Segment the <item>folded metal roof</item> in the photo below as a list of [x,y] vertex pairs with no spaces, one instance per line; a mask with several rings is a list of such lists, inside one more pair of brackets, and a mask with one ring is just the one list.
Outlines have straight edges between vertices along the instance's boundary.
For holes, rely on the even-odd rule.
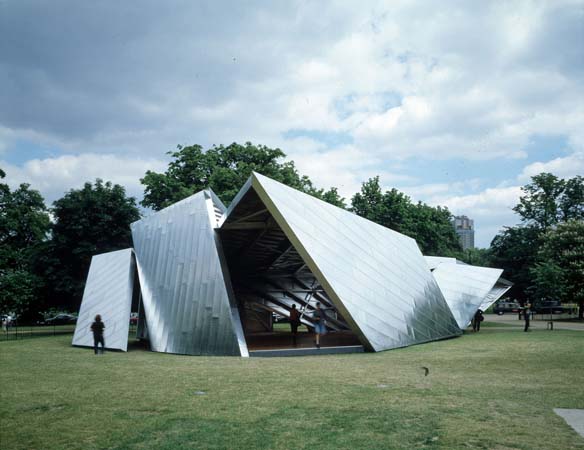
[[254,189],[274,218],[348,323],[370,350],[378,351],[431,341],[459,335],[460,331],[437,284],[429,270],[415,240],[261,175],[254,173],[246,189]]

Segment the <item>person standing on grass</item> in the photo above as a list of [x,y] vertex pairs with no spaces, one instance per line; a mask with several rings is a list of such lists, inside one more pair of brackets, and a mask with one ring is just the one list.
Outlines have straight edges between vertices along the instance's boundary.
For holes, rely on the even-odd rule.
[[101,353],[104,354],[105,345],[103,333],[104,331],[105,325],[101,318],[99,314],[95,316],[95,320],[90,327],[93,334],[94,340],[94,351],[97,356],[98,352],[98,345],[100,342],[102,347],[101,349]]
[[316,320],[315,331],[316,337],[315,339],[316,347],[320,349],[320,336],[326,334],[326,315],[325,310],[321,308],[320,303],[316,303],[316,310],[314,314],[314,319]]
[[524,312],[524,317],[525,323],[524,332],[525,332],[529,331],[530,323],[530,317],[531,309],[530,311],[531,305],[527,302],[525,303]]
[[473,331],[478,332],[480,331],[480,327],[481,323],[484,319],[483,313],[481,309],[479,309],[475,314],[473,319],[472,321]]
[[296,308],[296,304],[293,304],[290,313],[290,322],[292,337],[293,345],[296,346],[297,344],[297,331],[300,324],[300,316],[299,312]]

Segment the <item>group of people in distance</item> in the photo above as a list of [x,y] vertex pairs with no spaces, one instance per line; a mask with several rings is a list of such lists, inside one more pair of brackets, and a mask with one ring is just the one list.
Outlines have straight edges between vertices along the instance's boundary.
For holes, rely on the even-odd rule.
[[[313,319],[315,323],[314,329],[315,333],[315,344],[317,348],[320,348],[320,342],[321,336],[325,335],[327,331],[326,328],[326,320],[327,318],[325,309],[321,308],[321,304],[317,302],[316,307],[314,312]],[[297,336],[298,328],[301,324],[301,317],[300,313],[297,309],[294,303],[290,312],[290,322],[293,345],[297,346]]]
[[[525,322],[524,330],[525,332],[529,331],[531,314],[531,304],[526,303],[524,307],[519,310],[519,318],[520,320],[522,315]],[[480,331],[480,324],[484,319],[483,312],[480,308],[475,314],[471,322],[474,333]]]

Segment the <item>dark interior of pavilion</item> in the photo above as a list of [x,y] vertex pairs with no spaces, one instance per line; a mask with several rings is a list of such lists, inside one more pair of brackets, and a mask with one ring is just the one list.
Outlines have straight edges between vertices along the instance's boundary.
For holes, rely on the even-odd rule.
[[[314,348],[314,312],[318,302],[326,311],[327,319],[326,323],[327,331],[321,342],[321,347],[357,346],[361,344],[316,278],[254,190],[250,188],[218,231],[229,270],[234,293],[237,301],[249,351],[294,348]],[[301,324],[295,344],[290,330],[289,317],[293,304],[300,313]]]

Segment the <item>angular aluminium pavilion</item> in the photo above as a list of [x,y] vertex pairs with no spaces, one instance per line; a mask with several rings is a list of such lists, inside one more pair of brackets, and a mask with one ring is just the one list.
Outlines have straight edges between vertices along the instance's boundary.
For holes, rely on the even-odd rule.
[[[369,351],[381,351],[460,335],[465,322],[491,294],[498,279],[487,290],[485,281],[478,289],[471,280],[460,285],[461,292],[467,289],[473,296],[472,303],[450,295],[449,285],[436,276],[455,264],[441,264],[432,272],[414,240],[254,172],[227,209],[211,190],[204,190],[132,224],[134,248],[95,256],[91,264],[73,345],[90,345],[89,323],[98,311],[107,325],[105,338],[107,347],[126,351],[129,314],[133,298],[139,296],[140,312],[137,335],[148,338],[153,351],[193,355],[229,355],[248,356],[272,338],[272,315],[288,316],[293,304],[299,308],[303,325],[314,327],[313,315],[317,301],[327,310],[327,326],[331,338],[338,346],[357,346]],[[288,345],[272,341],[276,348]]]
[[452,258],[425,256],[426,260],[460,328],[464,329],[468,326],[478,309],[484,311],[494,303],[512,287],[512,283],[501,277],[503,270],[499,269],[473,266]]

